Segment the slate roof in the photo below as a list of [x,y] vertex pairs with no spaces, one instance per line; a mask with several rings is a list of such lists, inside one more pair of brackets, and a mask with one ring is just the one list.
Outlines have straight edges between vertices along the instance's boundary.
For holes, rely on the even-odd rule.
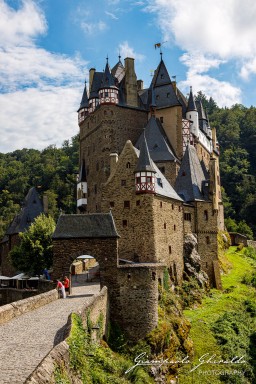
[[154,88],[156,104],[156,108],[162,108],[172,106],[181,105],[180,101],[179,101],[174,88],[171,80],[165,65],[164,60],[163,62],[162,58],[156,70],[151,83],[149,90],[148,89],[149,95],[149,100],[152,100],[150,95],[152,86]]
[[115,80],[110,70],[110,68],[108,62],[108,60],[105,67],[105,70],[103,74],[101,84],[101,88],[106,88],[115,87]]
[[[152,116],[149,120],[145,129],[145,135],[147,143],[150,156],[154,162],[167,161],[179,161],[175,156],[172,148],[162,126],[159,120]],[[142,133],[135,145],[136,148],[140,149],[141,146],[144,139],[143,138],[144,133]]]
[[98,90],[100,89],[101,85],[102,78],[103,76],[103,72],[95,72],[94,74],[90,93],[89,98],[97,98],[98,96]]
[[52,237],[54,239],[60,239],[83,238],[115,238],[119,237],[117,232],[112,214],[110,213],[105,214],[101,213],[97,213],[93,214],[81,214],[61,215],[58,220],[55,231]]
[[197,111],[197,110],[193,94],[192,89],[192,87],[190,87],[190,92],[188,101],[187,110],[188,111]]
[[198,200],[205,200],[208,198],[203,195],[203,183],[206,181],[205,176],[194,146],[188,145],[181,163],[181,166],[176,180],[175,187],[174,187],[176,191],[186,202]]
[[82,163],[83,164],[81,164],[79,173],[78,182],[86,182],[87,180],[87,176],[85,164],[85,160],[83,158]]
[[6,235],[10,235],[25,231],[35,219],[38,216],[42,213],[43,213],[43,206],[38,194],[35,188],[33,186],[29,191],[25,198],[23,206],[20,213],[16,216],[8,228],[6,232]]
[[87,92],[86,80],[85,83],[83,94],[81,101],[80,106],[78,110],[78,111],[82,108],[88,108],[89,105]]
[[[174,199],[174,200],[183,201],[183,200],[177,193],[165,177],[160,171],[155,163],[152,160],[152,165],[154,169],[155,173],[156,182],[155,187],[155,191],[157,195],[159,195]],[[134,147],[135,152],[139,158],[140,152],[138,149]]]
[[145,134],[145,129],[142,134],[142,136],[140,144],[140,152],[139,157],[135,170],[135,172],[145,171],[154,172],[155,174],[155,171],[151,157],[150,157],[146,139]]

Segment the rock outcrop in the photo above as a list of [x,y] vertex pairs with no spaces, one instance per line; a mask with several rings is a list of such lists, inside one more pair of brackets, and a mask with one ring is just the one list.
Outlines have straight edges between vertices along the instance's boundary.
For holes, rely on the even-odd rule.
[[201,259],[196,249],[197,243],[197,239],[195,235],[191,233],[192,234],[188,234],[185,236],[184,245],[184,274],[185,276],[195,278],[200,286],[200,287],[204,288],[208,287],[209,283],[209,279],[207,274],[201,269]]

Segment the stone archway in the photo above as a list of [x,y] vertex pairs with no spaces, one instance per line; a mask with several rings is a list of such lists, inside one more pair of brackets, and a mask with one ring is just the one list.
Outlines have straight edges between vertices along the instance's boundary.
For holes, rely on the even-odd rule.
[[58,278],[69,272],[70,265],[76,257],[82,254],[92,254],[97,259],[100,268],[101,282],[101,287],[105,285],[113,271],[117,267],[118,247],[118,237],[112,215],[110,214],[61,215],[58,221],[53,237],[53,279]]

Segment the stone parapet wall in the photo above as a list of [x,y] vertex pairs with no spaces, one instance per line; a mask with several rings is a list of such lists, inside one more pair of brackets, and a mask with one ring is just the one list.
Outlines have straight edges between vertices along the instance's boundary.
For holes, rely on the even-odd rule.
[[8,304],[0,307],[0,324],[10,321],[12,319],[25,313],[47,304],[53,301],[58,299],[58,293],[56,289],[31,297]]
[[[65,340],[64,340],[53,348],[45,358],[41,362],[33,372],[26,380],[24,384],[38,384],[55,383],[54,374],[57,366],[63,368],[67,372],[72,383],[78,384],[82,384],[82,382],[70,369],[69,346]],[[82,318],[85,325],[87,324],[87,318],[89,316],[93,326],[97,324],[98,320],[101,314],[103,319],[102,323],[103,333],[104,335],[107,326],[108,312],[108,292],[106,287],[103,287],[101,291],[96,295],[94,295],[88,303],[80,308],[77,312]],[[69,315],[67,326],[66,338],[69,336],[72,325],[71,315]]]
[[256,241],[251,240],[247,240],[247,245],[252,247],[255,248],[256,248]]

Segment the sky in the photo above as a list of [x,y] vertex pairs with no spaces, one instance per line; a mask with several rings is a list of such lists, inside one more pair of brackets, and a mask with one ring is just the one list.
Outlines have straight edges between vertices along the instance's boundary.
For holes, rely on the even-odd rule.
[[144,86],[148,88],[153,73],[160,61],[160,49],[155,49],[154,45],[160,42],[164,61],[171,77],[176,76],[177,85],[186,96],[191,85],[195,94],[199,91],[214,99],[220,107],[230,107],[238,102],[248,107],[256,105],[256,0],[141,0],[0,0],[0,153],[5,153],[24,148],[33,148],[41,150],[52,144],[58,147],[78,133],[77,112],[90,68],[102,71],[105,66],[107,57],[111,68],[117,63],[119,54],[122,61],[127,57],[134,57],[137,78],[144,80]]

